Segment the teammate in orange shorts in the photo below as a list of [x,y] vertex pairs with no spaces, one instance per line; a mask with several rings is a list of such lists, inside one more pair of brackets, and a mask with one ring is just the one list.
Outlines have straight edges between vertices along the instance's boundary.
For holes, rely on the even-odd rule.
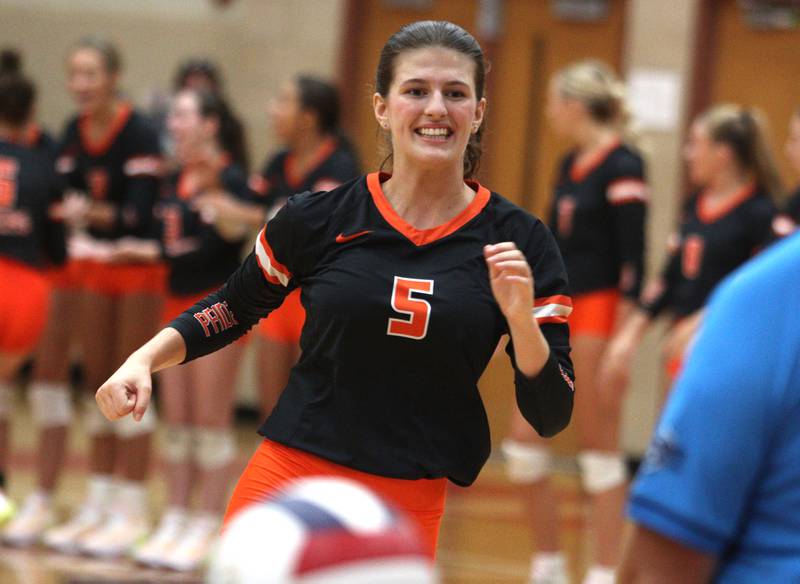
[[43,330],[48,313],[50,286],[43,272],[44,266],[61,264],[65,257],[64,225],[51,218],[50,207],[61,198],[60,183],[54,171],[51,156],[20,144],[22,135],[31,119],[35,96],[34,85],[19,72],[17,55],[6,50],[0,58],[0,300],[0,429],[0,525],[10,518],[13,508],[4,491],[9,448],[8,439],[8,421],[10,417],[12,381],[22,362],[33,351]]
[[[168,294],[163,313],[163,325],[221,286],[239,264],[247,233],[239,224],[230,225],[217,215],[205,213],[195,203],[199,197],[228,197],[252,202],[255,195],[249,190],[246,170],[231,155],[244,149],[240,142],[231,143],[229,128],[232,123],[227,105],[221,97],[207,91],[183,90],[176,95],[167,121],[179,166],[164,182],[164,194],[157,209],[160,245],[143,242],[120,242],[114,255],[146,261],[166,260],[169,267]],[[148,565],[190,571],[199,567],[208,555],[220,526],[224,503],[230,484],[229,470],[237,451],[231,425],[236,376],[239,369],[242,345],[237,343],[182,368],[169,369],[161,374],[163,418],[167,425],[167,443],[164,450],[167,466],[167,507],[155,532],[134,553],[135,560]],[[192,493],[199,495],[197,508],[192,508]]]
[[[582,61],[560,70],[550,82],[547,111],[553,129],[570,140],[574,147],[563,159],[557,173],[550,223],[564,258],[574,299],[570,325],[576,375],[580,385],[575,404],[579,448],[578,459],[583,486],[590,503],[590,530],[594,552],[584,584],[610,584],[618,558],[627,472],[619,448],[619,427],[622,396],[605,392],[596,382],[598,367],[617,322],[637,299],[643,270],[645,216],[648,191],[642,157],[626,140],[626,107],[623,84],[607,66],[597,61]],[[567,584],[566,561],[559,547],[557,506],[550,484],[550,451],[517,412],[512,419],[511,437],[503,443],[510,480],[519,484],[526,505],[531,511],[537,551],[531,565],[531,583]]]
[[[81,342],[86,386],[93,387],[130,351],[157,328],[164,274],[162,266],[108,263],[112,243],[123,237],[145,235],[151,231],[161,161],[157,136],[147,121],[119,96],[117,88],[121,66],[119,54],[111,44],[99,38],[84,38],[71,49],[67,59],[68,87],[78,107],[78,115],[66,125],[57,166],[72,193],[63,206],[63,216],[82,236],[70,241],[70,256],[85,261],[80,273],[81,304],[76,325]],[[111,427],[90,408],[82,426],[90,436],[88,494],[69,522],[47,530],[42,539],[49,546],[65,552],[81,551],[102,556],[123,555],[148,530],[146,492],[143,483],[148,468],[150,444],[155,418],[150,415],[145,424]],[[64,394],[61,387],[42,387],[43,402]],[[42,419],[39,424],[46,429],[63,430],[65,420]],[[124,447],[127,456],[119,459],[117,445]],[[44,516],[32,505],[31,518]],[[69,350],[64,346],[53,349],[63,351]]]
[[631,362],[641,337],[656,317],[666,313],[672,318],[672,326],[662,349],[668,387],[680,371],[685,354],[701,322],[705,304],[711,292],[724,277],[750,258],[774,238],[775,200],[783,190],[773,155],[767,143],[763,116],[759,111],[734,105],[718,105],[698,116],[693,122],[685,151],[689,177],[697,189],[685,202],[679,226],[669,241],[669,254],[660,277],[646,289],[639,307],[630,313],[609,351],[602,374],[606,384],[612,388],[622,388],[627,382]]

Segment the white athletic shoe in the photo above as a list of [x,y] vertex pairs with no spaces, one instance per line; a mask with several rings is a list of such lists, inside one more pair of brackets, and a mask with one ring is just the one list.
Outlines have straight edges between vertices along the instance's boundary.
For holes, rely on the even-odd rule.
[[35,492],[28,495],[17,514],[3,530],[2,539],[6,544],[19,547],[27,547],[38,543],[44,533],[54,522],[53,506],[50,497],[39,492]]
[[533,557],[531,563],[530,576],[528,580],[529,584],[569,584],[570,580],[567,571],[566,561],[563,554],[538,554]]
[[177,542],[163,562],[163,566],[182,572],[190,572],[201,568],[208,560],[217,541],[220,525],[220,521],[218,517],[206,514],[192,517]]
[[166,511],[154,533],[139,547],[134,551],[133,558],[139,563],[152,567],[163,567],[167,558],[175,547],[180,537],[187,525],[188,516],[185,509],[177,508],[171,508]]
[[42,541],[45,545],[62,553],[73,554],[80,552],[80,540],[87,534],[96,529],[103,523],[104,513],[99,507],[92,505],[84,505],[68,522],[51,528],[45,531],[42,537]]
[[14,504],[11,500],[5,493],[2,488],[0,490],[0,525],[1,525],[10,520],[14,515],[16,508]]
[[134,515],[118,511],[109,513],[107,519],[95,529],[82,536],[79,541],[80,551],[89,555],[102,558],[116,558],[129,554],[134,548],[139,543],[146,537],[149,531],[148,521],[141,515]]

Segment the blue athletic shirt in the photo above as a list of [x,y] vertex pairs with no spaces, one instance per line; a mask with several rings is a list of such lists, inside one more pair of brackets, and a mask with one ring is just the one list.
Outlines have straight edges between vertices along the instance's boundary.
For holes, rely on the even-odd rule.
[[634,522],[687,546],[719,557],[714,583],[800,582],[800,234],[787,238],[729,277],[714,295],[698,339],[666,407],[632,491],[628,511]]

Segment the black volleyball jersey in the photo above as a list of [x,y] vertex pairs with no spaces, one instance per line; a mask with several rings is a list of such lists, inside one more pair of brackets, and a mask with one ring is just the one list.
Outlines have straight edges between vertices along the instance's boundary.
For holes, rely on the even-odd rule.
[[569,153],[562,162],[556,184],[550,223],[565,262],[572,292],[576,295],[611,288],[618,288],[627,297],[637,300],[640,290],[644,267],[646,204],[648,194],[643,161],[640,155],[627,146],[617,142],[598,154],[594,159],[581,167],[576,165],[576,152]]
[[22,140],[23,144],[48,156],[55,161],[58,154],[59,146],[58,142],[46,131],[36,123],[31,123],[26,130]]
[[[228,241],[222,238],[212,223],[205,220],[192,203],[192,197],[196,194],[190,191],[181,172],[176,172],[164,181],[161,199],[155,210],[158,221],[158,238],[161,243],[162,252],[169,265],[168,285],[170,293],[178,295],[196,294],[221,286],[240,264],[244,238],[234,241]],[[228,165],[222,170],[219,181],[222,188],[235,198],[252,202],[253,196],[247,185],[248,179],[245,171],[237,165]]]
[[660,278],[643,296],[642,307],[654,317],[666,309],[678,318],[691,314],[703,307],[711,292],[722,279],[745,262],[770,241],[772,223],[776,210],[770,198],[752,184],[743,188],[726,207],[713,213],[706,209],[703,193],[693,195],[686,203],[678,232],[669,238],[670,255]]
[[[535,277],[535,314],[552,352],[539,376],[529,379],[516,369],[516,397],[522,413],[539,433],[548,437],[566,427],[571,415],[573,391],[567,316],[571,310],[566,274],[555,242],[546,226],[533,216],[474,182],[475,198],[467,208],[445,225],[426,230],[416,230],[395,213],[383,193],[378,173],[351,181],[328,193],[306,193],[294,196],[260,234],[256,248],[221,290],[195,305],[170,324],[184,336],[188,361],[211,352],[243,335],[256,321],[278,307],[289,292],[299,287],[307,316],[300,341],[302,354],[276,407],[258,431],[265,437],[356,469],[379,475],[409,479],[445,477],[462,486],[472,483],[491,452],[488,422],[477,384],[502,335],[509,330],[493,296],[482,248],[487,244],[513,240],[527,257]],[[513,343],[506,348],[514,363]]]
[[313,192],[328,191],[358,176],[360,172],[358,162],[352,150],[342,145],[334,138],[328,138],[321,146],[309,171],[304,176],[297,171],[295,157],[289,150],[282,151],[269,160],[261,174],[253,177],[250,184],[252,190],[260,195],[259,203],[269,207],[279,204],[290,196],[302,192],[309,191]]
[[88,120],[84,117],[75,118],[67,124],[56,169],[65,177],[68,188],[81,190],[94,200],[113,204],[116,210],[116,220],[110,229],[91,227],[88,232],[94,237],[102,239],[115,239],[125,236],[145,237],[152,232],[153,220],[153,209],[158,197],[161,162],[158,135],[144,116],[133,110],[129,104],[123,104],[106,136],[99,142],[90,140],[87,126]]
[[49,218],[49,207],[61,198],[60,184],[53,168],[53,158],[22,145],[0,141],[0,255],[35,267],[60,264],[65,260],[65,233],[63,224]]

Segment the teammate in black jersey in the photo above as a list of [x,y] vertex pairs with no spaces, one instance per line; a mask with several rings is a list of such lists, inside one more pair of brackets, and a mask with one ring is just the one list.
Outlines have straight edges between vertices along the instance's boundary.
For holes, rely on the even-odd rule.
[[552,235],[542,222],[476,182],[463,182],[476,171],[485,106],[483,53],[473,37],[452,23],[429,21],[409,24],[389,39],[378,62],[374,113],[392,149],[393,175],[374,173],[353,180],[332,191],[296,195],[261,232],[254,251],[221,289],[189,309],[136,353],[97,391],[98,404],[109,420],[128,415],[140,419],[148,407],[151,372],[202,356],[236,340],[299,286],[307,318],[301,338],[302,354],[275,409],[259,430],[266,438],[239,480],[227,512],[228,519],[242,507],[259,500],[292,478],[313,474],[348,475],[376,490],[418,519],[433,555],[444,504],[446,478],[460,485],[472,484],[490,453],[489,426],[476,384],[503,334],[510,333],[508,351],[515,366],[516,397],[522,413],[541,434],[551,436],[567,426],[572,411],[573,387],[567,319],[571,306],[563,263]]
[[603,367],[602,377],[607,388],[621,388],[627,383],[631,363],[640,340],[654,318],[667,312],[674,321],[664,345],[663,354],[669,379],[675,378],[687,348],[701,321],[704,306],[713,288],[727,275],[759,251],[771,238],[772,224],[776,211],[773,201],[782,189],[774,159],[765,139],[764,123],[760,112],[733,105],[720,105],[702,114],[692,124],[685,152],[690,179],[699,188],[684,204],[678,229],[670,238],[670,250],[661,276],[644,290],[640,307],[631,313],[613,343]]
[[[93,386],[136,344],[157,328],[164,273],[163,267],[132,263],[111,263],[107,261],[112,244],[125,236],[145,237],[152,231],[153,205],[158,195],[159,149],[156,133],[147,121],[116,93],[121,63],[116,49],[102,39],[90,38],[78,42],[67,57],[68,87],[78,107],[78,115],[67,124],[57,167],[72,191],[82,193],[65,201],[64,214],[73,226],[85,229],[85,236],[70,248],[71,255],[86,260],[81,282],[83,288],[79,327],[86,384]],[[154,426],[154,416],[147,417],[146,423],[115,427],[100,417],[89,415],[84,426],[91,437],[89,490],[86,500],[69,522],[48,531],[44,536],[45,544],[63,551],[81,550],[94,555],[113,556],[125,553],[147,530],[146,492],[143,483],[148,465],[150,440]],[[124,448],[125,457],[116,467],[118,444]],[[111,479],[116,468],[120,478]]]
[[[261,174],[253,177],[250,184],[260,196],[259,205],[230,201],[226,204],[215,196],[213,211],[230,220],[238,220],[257,229],[263,225],[265,207],[270,218],[284,205],[289,196],[304,191],[325,191],[330,190],[357,176],[360,171],[354,150],[339,128],[340,109],[338,91],[332,84],[316,77],[300,75],[282,87],[278,96],[270,102],[269,111],[274,132],[285,148],[267,161]],[[290,294],[279,308],[260,324],[257,330],[260,337],[260,382],[262,406],[265,416],[271,412],[288,379],[291,368],[297,361],[300,351],[299,342],[305,314],[300,301],[300,291],[296,290]]]
[[[629,310],[638,295],[643,271],[644,237],[647,191],[643,160],[635,148],[625,143],[627,114],[622,81],[604,64],[596,61],[581,61],[568,66],[556,74],[549,86],[547,113],[553,128],[574,145],[558,167],[550,223],[567,269],[573,301],[570,330],[573,359],[582,390],[576,399],[576,420],[578,424],[578,458],[584,490],[589,494],[593,557],[584,582],[595,584],[611,582],[618,558],[623,519],[626,475],[623,458],[618,448],[622,395],[603,400],[595,385],[599,365],[618,318]],[[568,582],[565,555],[560,551],[556,499],[550,485],[551,459],[545,440],[539,439],[516,411],[509,438],[503,445],[510,480],[520,485],[521,498],[531,511],[537,552],[531,563],[530,582]]]
[[[800,186],[798,186],[785,203],[781,212],[775,218],[773,222],[773,230],[776,236],[782,237],[794,232],[800,227]],[[788,137],[784,147],[784,151],[794,171],[800,176],[800,108],[794,112],[790,120]]]
[[[228,151],[240,148],[241,144],[226,144],[229,109],[220,97],[207,91],[183,90],[174,99],[168,122],[179,169],[164,181],[163,194],[157,209],[160,245],[138,241],[122,241],[118,246],[114,256],[151,261],[166,259],[169,267],[167,299],[162,318],[164,325],[216,289],[238,268],[246,232],[237,225],[227,225],[222,217],[203,212],[194,204],[199,196],[229,197],[252,202],[254,198],[244,169],[231,162]],[[133,555],[141,563],[187,571],[196,569],[207,556],[220,525],[224,502],[230,484],[229,469],[237,450],[231,424],[236,375],[239,368],[242,345],[237,343],[185,366],[161,372],[163,417],[167,424],[167,508],[156,531]],[[199,495],[198,510],[189,511],[193,491]]]
[[8,453],[8,421],[10,416],[12,381],[23,361],[33,350],[43,330],[47,316],[50,286],[42,271],[45,266],[64,262],[65,246],[63,224],[52,219],[49,208],[61,198],[60,184],[54,171],[51,158],[21,144],[26,127],[30,120],[35,97],[34,85],[19,72],[15,54],[4,51],[0,60],[0,322],[0,459],[0,526],[10,518],[13,508],[4,492]]

